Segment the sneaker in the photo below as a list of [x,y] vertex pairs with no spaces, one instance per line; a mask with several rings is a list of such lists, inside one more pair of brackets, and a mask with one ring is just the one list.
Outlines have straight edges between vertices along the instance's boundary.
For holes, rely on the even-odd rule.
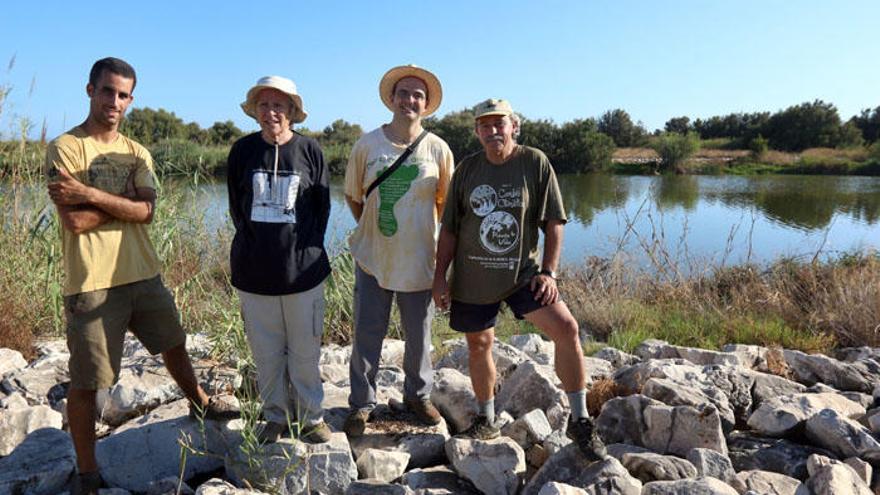
[[496,425],[495,421],[490,421],[486,416],[478,415],[474,417],[472,425],[466,430],[460,433],[459,436],[471,438],[479,440],[489,440],[497,438],[500,436],[500,430]]
[[346,419],[342,430],[350,437],[358,437],[363,435],[370,415],[370,411],[366,409],[357,409],[350,412]]
[[277,442],[282,436],[289,432],[289,428],[287,424],[283,423],[270,422],[265,424],[258,434],[257,437],[258,442],[262,444],[273,443]]
[[591,461],[597,461],[602,459],[606,454],[605,446],[596,429],[592,418],[588,417],[576,420],[570,416],[566,430],[566,435],[575,443],[586,458]]
[[204,406],[197,405],[190,402],[189,414],[192,419],[204,419],[218,421],[226,421],[238,418],[240,417],[240,409],[237,401],[234,397],[227,395],[217,395],[209,398],[208,404]]
[[429,425],[438,425],[441,421],[441,415],[437,409],[429,399],[425,398],[411,398],[404,401],[407,408],[423,423]]
[[71,495],[97,495],[104,484],[103,480],[98,471],[92,471],[94,472],[81,473],[77,474],[74,479],[71,491]]
[[302,440],[306,442],[315,444],[320,443],[325,443],[329,441],[331,437],[331,431],[329,427],[325,422],[322,421],[314,425],[304,427],[299,437]]

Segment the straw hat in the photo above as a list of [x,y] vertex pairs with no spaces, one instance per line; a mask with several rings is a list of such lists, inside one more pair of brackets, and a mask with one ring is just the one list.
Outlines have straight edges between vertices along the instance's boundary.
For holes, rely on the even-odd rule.
[[427,104],[422,116],[426,117],[432,114],[439,108],[442,98],[442,88],[439,79],[431,72],[414,65],[404,65],[395,67],[386,72],[382,78],[379,86],[380,96],[386,107],[393,112],[394,108],[392,102],[392,94],[395,84],[400,80],[407,77],[414,77],[420,79],[425,83],[427,90]]
[[248,90],[245,102],[241,103],[241,107],[244,112],[252,118],[257,119],[256,110],[256,99],[261,89],[272,88],[288,95],[294,104],[293,113],[291,117],[291,122],[296,123],[304,122],[308,114],[304,109],[301,97],[298,95],[296,87],[292,80],[279,76],[266,76],[259,79],[253,87]]

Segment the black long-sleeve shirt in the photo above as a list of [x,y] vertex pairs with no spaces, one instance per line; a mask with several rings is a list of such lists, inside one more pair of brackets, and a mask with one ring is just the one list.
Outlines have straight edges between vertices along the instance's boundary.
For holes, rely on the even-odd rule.
[[230,253],[232,284],[240,290],[263,295],[280,295],[303,292],[313,288],[325,279],[331,270],[324,245],[324,238],[330,212],[329,173],[324,163],[321,148],[315,140],[296,133],[290,141],[277,147],[264,141],[259,133],[253,133],[234,142],[229,154],[227,179],[230,215],[236,230]]

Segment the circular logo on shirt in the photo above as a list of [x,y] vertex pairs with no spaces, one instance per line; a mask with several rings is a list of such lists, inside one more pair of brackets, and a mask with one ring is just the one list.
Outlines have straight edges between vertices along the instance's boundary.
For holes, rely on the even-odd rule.
[[510,213],[503,211],[496,211],[486,216],[481,223],[480,228],[480,239],[483,246],[486,250],[496,254],[501,254],[505,253],[515,246],[519,242],[520,231],[518,223],[515,217]]
[[473,189],[470,195],[469,201],[475,215],[482,217],[492,212],[495,208],[497,204],[497,193],[490,185],[480,185]]

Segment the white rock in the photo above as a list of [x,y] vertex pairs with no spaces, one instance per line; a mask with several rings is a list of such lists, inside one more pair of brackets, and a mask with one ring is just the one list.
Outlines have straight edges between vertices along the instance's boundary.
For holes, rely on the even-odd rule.
[[695,448],[687,453],[687,460],[691,462],[697,469],[697,475],[703,477],[713,477],[721,480],[729,484],[736,477],[736,472],[733,468],[730,458],[726,455],[711,449],[699,448]]
[[44,404],[30,407],[0,410],[0,457],[9,455],[30,433],[42,428],[53,428],[60,429],[62,425],[62,415]]
[[814,444],[828,449],[838,454],[842,457],[859,457],[873,461],[880,461],[880,443],[871,434],[869,430],[856,421],[841,416],[835,411],[831,409],[825,409],[806,420],[806,435]]
[[264,493],[247,489],[240,489],[229,483],[218,478],[212,478],[198,487],[194,495],[258,495]]
[[446,445],[446,453],[457,473],[471,482],[480,491],[489,495],[512,495],[517,493],[526,468],[524,451],[517,443],[510,439],[503,437],[493,440],[485,441],[457,438],[450,439]]
[[851,457],[845,459],[843,462],[852,468],[866,484],[870,484],[872,480],[873,470],[872,466],[868,463],[857,457]]
[[552,365],[554,361],[555,347],[552,341],[545,340],[538,334],[529,333],[527,334],[514,335],[510,337],[510,345],[518,349],[540,364],[548,365]]
[[470,378],[454,368],[440,368],[434,372],[434,383],[431,395],[431,400],[446,419],[455,432],[465,431],[470,425],[477,411],[477,405]]
[[519,444],[523,449],[527,449],[532,445],[540,443],[552,433],[552,430],[546,416],[542,410],[538,409],[534,409],[516,420],[502,429],[502,434],[511,438]]
[[810,476],[805,485],[814,494],[872,495],[873,491],[860,477],[853,468],[842,462],[816,455],[811,455],[808,461],[807,466]]
[[716,409],[710,404],[706,404],[699,409],[688,406],[647,406],[644,411],[644,419],[647,430],[642,434],[644,446],[661,453],[670,453],[684,457],[693,448],[707,448],[727,454],[727,447],[725,438],[721,428],[721,421]]
[[460,476],[448,466],[436,466],[428,468],[417,468],[404,473],[401,479],[401,483],[420,494],[447,494],[451,495],[468,494],[479,494],[472,484]]
[[553,369],[548,366],[540,365],[530,360],[519,365],[503,382],[495,400],[496,409],[509,411],[514,417],[518,417],[534,409],[547,410],[557,403],[567,404],[567,398],[562,390],[557,387],[558,380]]
[[549,482],[554,481],[582,488],[590,495],[610,494],[619,495],[639,495],[642,489],[642,483],[637,479],[631,476],[618,460],[612,457],[607,457],[601,461],[589,463],[575,445],[569,445],[550,457],[538,471],[529,481],[522,491],[522,495],[536,495]]
[[165,368],[156,361],[151,364],[139,364],[121,368],[119,380],[110,389],[97,394],[97,407],[99,418],[103,423],[113,426],[119,426],[127,420],[145,413],[161,405],[183,397],[182,392]]
[[9,372],[18,370],[27,366],[27,362],[19,351],[6,348],[0,348],[0,379]]
[[538,493],[538,495],[587,495],[587,491],[564,483],[553,482],[549,482],[544,485]]
[[[96,453],[99,467],[108,485],[138,492],[146,491],[151,481],[181,474],[185,480],[197,474],[209,473],[223,466],[222,456],[226,453],[237,449],[240,439],[241,420],[226,422],[204,421],[203,425],[188,417],[188,401],[180,400],[160,407],[149,414],[124,424],[112,434],[97,443]],[[205,455],[189,453],[182,474],[180,462],[180,439]]]
[[356,464],[361,478],[375,479],[384,482],[388,483],[400,477],[405,471],[410,459],[410,454],[403,452],[396,452],[374,449],[365,449],[358,458]]
[[325,382],[330,383],[339,387],[348,387],[350,383],[349,366],[342,364],[325,364],[320,366],[320,373],[322,381]]
[[405,341],[397,339],[384,338],[380,358],[380,363],[387,366],[395,366],[400,369],[403,369],[405,346]]
[[75,454],[69,434],[58,429],[44,428],[33,432],[9,455],[0,459],[0,494],[54,495],[63,491],[75,470]]
[[351,482],[357,478],[357,466],[352,458],[349,443],[344,433],[334,432],[328,442],[321,444],[308,444],[294,439],[284,438],[275,443],[265,445],[254,451],[243,452],[239,449],[230,450],[226,458],[226,474],[235,484],[242,485],[245,479],[251,486],[273,493],[297,494],[314,492],[332,494],[345,493]]
[[673,456],[667,456],[650,452],[648,453],[628,453],[623,455],[621,462],[630,473],[644,483],[660,480],[674,480],[692,478],[697,477],[697,471],[693,464],[686,460]]
[[741,493],[751,490],[761,494],[786,495],[795,495],[802,485],[800,481],[785,475],[769,471],[751,470],[737,473],[735,479],[731,484]]
[[[22,394],[16,392],[9,395],[4,396],[0,401],[0,409],[14,410],[17,409],[25,409],[30,407],[27,401]],[[2,411],[0,411],[0,415],[2,415]]]
[[732,487],[717,479],[709,477],[671,481],[657,481],[645,484],[642,491],[642,495],[739,495],[737,491]]
[[374,410],[362,436],[350,438],[350,447],[355,458],[359,458],[366,449],[376,449],[406,453],[410,455],[409,468],[434,466],[445,462],[444,446],[449,437],[449,433],[445,421],[441,421],[438,425],[432,426],[420,425],[415,416],[408,412],[393,412],[383,405]]
[[753,429],[764,435],[771,436],[783,436],[801,425],[808,419],[823,409],[832,409],[837,411],[843,416],[852,418],[861,416],[866,413],[864,407],[847,399],[839,394],[827,393],[820,393],[816,394],[798,394],[778,397],[765,400],[752,414],[749,418],[748,425]]

